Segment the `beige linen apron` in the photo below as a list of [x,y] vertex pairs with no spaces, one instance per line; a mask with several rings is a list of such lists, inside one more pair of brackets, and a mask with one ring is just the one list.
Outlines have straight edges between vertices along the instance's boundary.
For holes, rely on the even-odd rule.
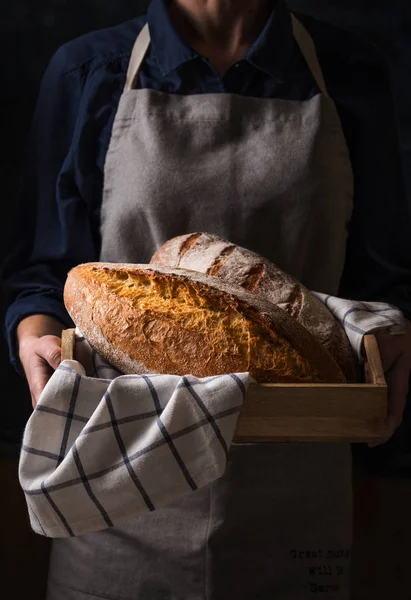
[[[147,262],[158,246],[173,236],[196,231],[212,232],[267,256],[312,289],[336,295],[344,264],[347,226],[352,210],[352,176],[346,147],[337,112],[327,93],[311,39],[299,22],[293,19],[294,35],[322,93],[306,101],[252,98],[229,94],[179,96],[133,88],[150,40],[147,27],[141,32],[134,49],[125,90],[116,117],[105,168],[105,186],[101,217],[102,261]],[[317,444],[233,445],[224,477],[180,501],[120,527],[77,538],[54,540],[51,557],[48,600],[104,598],[120,600],[307,600],[315,596],[324,600],[348,600],[351,539],[351,459],[349,445]]]

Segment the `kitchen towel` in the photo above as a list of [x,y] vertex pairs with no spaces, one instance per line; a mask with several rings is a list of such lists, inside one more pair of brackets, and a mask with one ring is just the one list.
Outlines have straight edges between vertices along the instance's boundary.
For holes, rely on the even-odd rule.
[[[25,429],[19,467],[19,478],[26,497],[31,525],[34,531],[48,537],[77,536],[120,524],[154,510],[212,482],[223,474],[237,419],[250,378],[248,374],[242,373],[198,379],[192,376],[156,375],[121,375],[112,379],[88,377],[79,361],[64,360],[50,379]],[[100,375],[105,370],[103,363],[97,359]]]

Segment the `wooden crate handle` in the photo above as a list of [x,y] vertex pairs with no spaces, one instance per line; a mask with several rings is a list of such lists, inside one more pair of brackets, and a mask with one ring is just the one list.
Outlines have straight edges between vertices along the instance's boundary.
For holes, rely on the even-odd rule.
[[75,336],[75,329],[66,329],[68,330],[63,330],[61,340],[61,361],[68,360],[73,360],[74,356]]
[[377,385],[386,386],[386,382],[377,340],[375,336],[376,335],[368,334],[364,336],[364,347],[366,355],[365,370],[365,374],[367,382]]

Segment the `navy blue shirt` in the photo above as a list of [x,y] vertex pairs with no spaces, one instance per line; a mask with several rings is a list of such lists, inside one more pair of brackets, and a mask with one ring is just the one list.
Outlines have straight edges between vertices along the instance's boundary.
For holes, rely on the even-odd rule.
[[[293,38],[289,13],[279,0],[276,4],[264,30],[245,57],[233,66],[221,77],[211,64],[185,43],[169,19],[165,0],[152,0],[147,15],[106,30],[92,32],[61,47],[53,57],[43,78],[34,119],[21,192],[17,242],[4,268],[3,283],[7,303],[6,330],[12,362],[18,367],[15,332],[18,321],[31,314],[50,314],[69,326],[71,322],[64,308],[62,293],[68,270],[79,263],[98,260],[100,243],[99,229],[105,159],[117,106],[123,89],[131,51],[139,31],[148,19],[152,42],[139,76],[139,86],[173,94],[234,93],[248,96],[304,100],[319,92]],[[346,297],[391,302],[411,318],[411,229],[398,146],[398,135],[388,69],[376,51],[353,35],[307,17],[299,16],[313,37],[330,94],[336,102],[349,148],[355,179],[354,213],[350,226],[346,263],[340,294]]]

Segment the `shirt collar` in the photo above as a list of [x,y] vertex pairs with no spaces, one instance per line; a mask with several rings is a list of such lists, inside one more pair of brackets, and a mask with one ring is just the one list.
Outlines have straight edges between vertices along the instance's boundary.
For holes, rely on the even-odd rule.
[[[244,59],[254,66],[264,71],[274,78],[281,80],[287,67],[292,59],[294,46],[290,15],[282,0],[277,0],[270,16],[261,34],[247,53]],[[153,50],[157,58],[158,64],[163,76],[176,69],[183,64],[199,57],[198,53],[187,44],[175,28],[168,14],[168,0],[152,0],[148,10],[148,22]]]
[[174,70],[183,64],[199,56],[183,39],[175,28],[168,14],[168,7],[169,1],[165,0],[152,0],[147,12],[147,16],[152,46],[157,59],[158,65],[163,76]]
[[278,0],[275,5],[269,18],[262,32],[248,52],[245,57],[252,65],[264,71],[275,79],[283,80],[286,69],[292,60],[294,52],[295,46],[290,14],[282,0]]

